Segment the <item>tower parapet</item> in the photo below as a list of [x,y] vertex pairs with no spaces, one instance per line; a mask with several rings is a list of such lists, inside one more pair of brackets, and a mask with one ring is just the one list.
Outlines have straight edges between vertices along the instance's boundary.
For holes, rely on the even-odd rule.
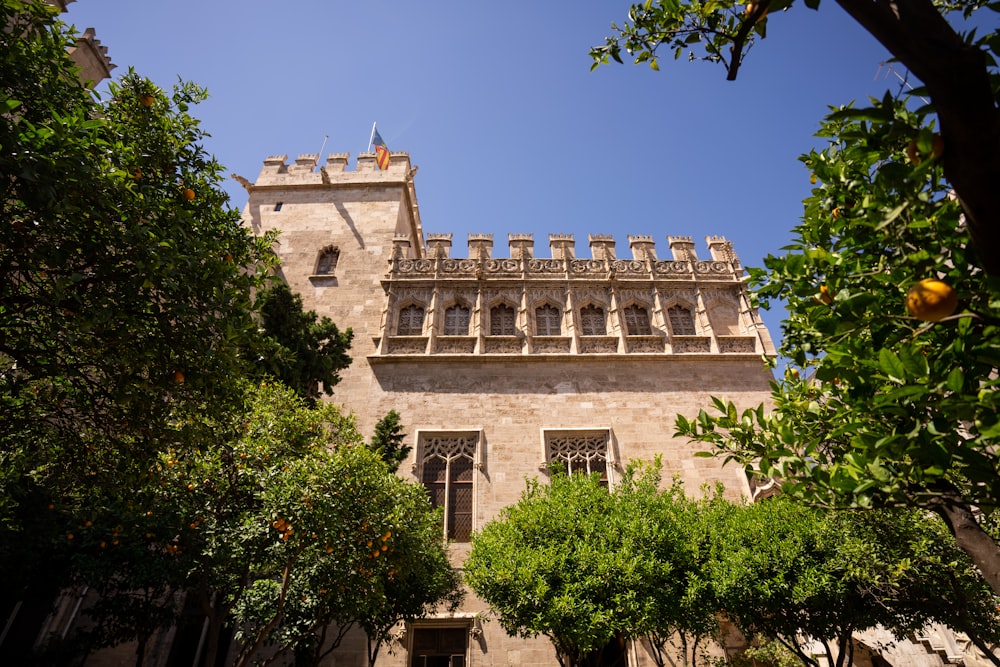
[[674,260],[679,261],[696,261],[698,260],[694,242],[690,236],[667,236]]
[[628,238],[630,247],[631,247],[634,260],[645,261],[656,261],[655,242],[651,236],[635,236],[629,235]]
[[549,241],[551,257],[559,260],[575,258],[575,243],[573,235],[549,234]]
[[615,242],[612,236],[606,235],[588,235],[589,244],[593,259],[602,261],[616,259],[615,252]]
[[472,259],[483,260],[490,259],[492,255],[493,241],[493,234],[470,234],[468,242],[469,256]]
[[534,242],[532,234],[508,234],[508,240],[511,259],[529,259],[533,258],[533,254]]
[[355,170],[347,170],[350,153],[332,153],[327,156],[325,164],[320,170],[316,169],[320,158],[319,154],[300,154],[291,165],[287,164],[288,158],[287,154],[277,154],[268,156],[265,160],[254,187],[305,185],[341,185],[367,183],[405,183],[411,181],[414,170],[411,167],[409,154],[404,152],[393,152],[390,156],[390,163],[387,170],[378,170],[374,154],[363,153],[358,156]]

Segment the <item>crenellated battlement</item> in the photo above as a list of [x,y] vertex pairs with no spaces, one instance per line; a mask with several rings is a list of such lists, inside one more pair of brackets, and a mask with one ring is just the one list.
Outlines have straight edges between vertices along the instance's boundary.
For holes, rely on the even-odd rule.
[[391,152],[389,167],[385,170],[379,170],[373,153],[362,153],[358,155],[354,170],[347,169],[351,154],[344,153],[330,153],[321,166],[319,153],[299,155],[290,165],[287,154],[276,154],[268,156],[264,161],[256,182],[252,183],[251,187],[256,188],[272,186],[323,185],[350,184],[376,182],[402,182],[411,181],[416,169],[411,167],[409,154],[405,152]]
[[[632,257],[628,260],[617,257],[615,252],[616,242],[613,236],[600,234],[588,235],[590,258],[577,256],[574,234],[549,234],[550,259],[607,262],[664,262],[657,258],[656,243],[652,236],[627,235]],[[710,258],[699,258],[695,242],[689,236],[667,236],[673,262],[696,263],[707,261],[727,264],[726,272],[741,272],[740,260],[733,249],[732,243],[722,236],[706,236],[706,242]],[[509,258],[514,260],[531,259],[548,259],[536,255],[533,234],[513,234],[508,234]],[[452,254],[452,233],[429,233],[426,240],[427,258],[462,259]],[[494,243],[492,234],[468,234],[468,260],[494,259],[493,249]]]

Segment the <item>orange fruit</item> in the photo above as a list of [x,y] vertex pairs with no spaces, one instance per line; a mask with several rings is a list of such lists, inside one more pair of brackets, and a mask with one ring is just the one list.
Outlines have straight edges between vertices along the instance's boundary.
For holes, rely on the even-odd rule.
[[944,149],[944,142],[943,138],[939,133],[935,133],[933,137],[932,148],[932,153],[935,159],[940,159],[943,153]]
[[185,377],[182,371],[176,369],[173,373],[173,381],[177,383],[182,383],[185,381]]
[[190,188],[185,188],[182,192],[184,199],[190,201],[194,199],[196,195],[194,190]]
[[827,305],[831,304],[833,300],[833,297],[830,293],[828,288],[825,284],[820,286],[820,294],[817,299]]
[[926,322],[937,322],[949,316],[956,310],[958,303],[957,293],[950,285],[936,278],[928,278],[922,280],[908,290],[906,297],[906,307],[911,316]]
[[141,105],[145,107],[151,107],[154,101],[154,97],[150,94],[146,93],[140,96],[139,100]]

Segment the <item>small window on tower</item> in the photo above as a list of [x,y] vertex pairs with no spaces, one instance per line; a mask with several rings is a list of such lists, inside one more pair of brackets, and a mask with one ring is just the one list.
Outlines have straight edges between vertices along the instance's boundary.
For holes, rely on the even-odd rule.
[[333,275],[339,260],[339,249],[333,246],[329,246],[321,251],[317,260],[315,275]]
[[281,211],[283,206],[283,202],[278,201],[275,205],[273,210],[276,212]]

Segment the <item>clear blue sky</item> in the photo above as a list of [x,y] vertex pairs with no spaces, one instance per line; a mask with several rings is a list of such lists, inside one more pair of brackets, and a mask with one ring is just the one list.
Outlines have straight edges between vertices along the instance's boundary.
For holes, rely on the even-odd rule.
[[[468,233],[494,233],[496,256],[506,256],[507,233],[534,233],[537,256],[548,256],[548,233],[575,233],[578,256],[588,257],[587,234],[614,234],[620,258],[630,256],[626,235],[652,235],[661,258],[670,258],[666,235],[693,235],[703,257],[705,235],[727,236],[746,266],[760,266],[765,255],[779,252],[800,216],[810,185],[799,155],[820,144],[813,135],[828,106],[867,99],[899,84],[881,67],[888,54],[829,0],[817,12],[801,7],[769,17],[768,37],[753,48],[736,82],[727,82],[721,65],[668,60],[657,73],[645,66],[612,65],[590,72],[589,46],[602,44],[612,22],[624,20],[628,1],[549,0],[492,2],[357,0],[240,1],[78,0],[63,18],[81,31],[92,26],[122,74],[131,66],[164,88],[182,78],[207,86],[212,99],[193,110],[211,136],[206,146],[228,170],[254,180],[266,155],[317,153],[329,134],[324,152],[364,152],[374,120],[391,151],[407,151],[420,170],[415,182],[425,231],[454,233],[453,256],[465,256]],[[776,341],[780,334],[781,312],[762,313]],[[231,180],[226,183],[235,208],[247,202],[242,188]]]

